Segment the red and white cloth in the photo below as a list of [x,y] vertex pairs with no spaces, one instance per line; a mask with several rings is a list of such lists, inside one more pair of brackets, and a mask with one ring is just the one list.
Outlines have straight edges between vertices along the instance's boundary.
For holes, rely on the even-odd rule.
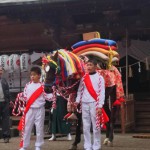
[[[53,100],[53,94],[47,94],[44,92],[44,88],[43,84],[39,83],[37,83],[29,82],[25,87],[24,91],[22,96],[26,102],[26,106],[24,109],[23,115],[19,123],[18,129],[22,131],[22,135],[20,145],[20,147],[27,148],[29,144],[29,141],[32,129],[34,124],[35,124],[37,133],[37,136],[35,146],[36,146],[40,147],[44,142],[43,143],[44,127],[44,119],[45,109],[44,107],[45,103],[45,99],[49,100]],[[40,125],[40,130],[39,128]]]
[[[84,148],[87,149],[99,149],[101,148],[100,133],[100,125],[104,120],[105,119],[100,120],[101,117],[97,114],[96,109],[98,108],[102,108],[104,103],[105,95],[105,86],[103,77],[97,73],[96,73],[92,75],[87,74],[82,78],[78,89],[77,95],[76,102],[79,103],[81,102],[82,110],[83,130],[84,136]],[[93,132],[93,146],[91,143],[91,136],[90,132],[91,124],[92,122]],[[102,117],[104,117],[103,115]]]
[[[96,73],[92,75],[89,75],[94,89],[97,94],[98,94],[98,91],[101,90],[101,93],[99,95],[99,108],[102,108],[103,104],[104,106],[105,94],[105,86],[103,77],[101,76],[97,73]],[[95,100],[89,92],[83,81],[83,80],[85,76],[81,79],[81,80],[78,90],[77,95],[76,102],[79,103],[81,102],[81,98],[82,100],[82,102],[89,103],[90,102],[95,102]],[[98,86],[99,81],[99,77],[101,81],[101,89],[99,89],[99,84]],[[83,91],[82,90],[83,87],[81,86],[85,86],[84,87]],[[83,95],[81,93],[83,92]],[[82,95],[82,98],[81,97]]]
[[[24,92],[24,97],[26,97],[26,102],[28,102],[28,101],[31,96],[36,90],[42,86],[44,88],[43,86],[42,83],[39,82],[39,83],[30,82],[30,84],[27,84],[25,88],[23,94]],[[53,95],[52,93],[48,94],[45,93],[43,88],[43,92],[41,94],[31,106],[31,108],[38,108],[44,106],[46,101],[45,102],[45,98],[47,100],[52,100],[51,97],[52,99]]]
[[105,70],[101,69],[103,70],[98,70],[98,71],[103,77],[105,81],[105,86],[107,87],[111,87],[115,85],[116,85],[116,100],[113,105],[119,105],[123,102],[125,102],[124,98],[125,94],[124,96],[124,90],[123,88],[121,75],[117,68],[114,66],[112,66],[111,70]]

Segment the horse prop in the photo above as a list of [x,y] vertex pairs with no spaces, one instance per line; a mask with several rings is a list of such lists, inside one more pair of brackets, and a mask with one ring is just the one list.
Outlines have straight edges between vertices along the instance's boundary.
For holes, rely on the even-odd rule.
[[[69,113],[63,118],[66,119],[77,119],[74,113],[71,112],[75,112],[73,105],[76,95],[79,84],[79,82],[81,78],[84,74],[84,65],[81,59],[71,52],[68,51],[63,49],[59,49],[61,50],[55,51],[54,50],[53,54],[46,56],[45,55],[42,59],[43,67],[44,71],[45,69],[46,75],[44,87],[45,92],[49,93],[54,92],[52,88],[53,86],[54,88],[56,93],[57,93],[68,101],[68,106]],[[56,109],[56,101],[57,100],[53,101],[52,108]]]

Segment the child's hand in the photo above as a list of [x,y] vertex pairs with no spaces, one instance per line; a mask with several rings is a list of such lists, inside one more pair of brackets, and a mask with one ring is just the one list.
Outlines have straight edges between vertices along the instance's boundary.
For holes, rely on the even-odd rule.
[[96,111],[97,114],[100,115],[102,114],[102,109],[100,108],[99,107]]
[[70,112],[71,112],[71,107],[72,109],[71,102],[68,102],[67,105],[67,111]]
[[79,103],[78,102],[74,102],[74,106],[77,107]]

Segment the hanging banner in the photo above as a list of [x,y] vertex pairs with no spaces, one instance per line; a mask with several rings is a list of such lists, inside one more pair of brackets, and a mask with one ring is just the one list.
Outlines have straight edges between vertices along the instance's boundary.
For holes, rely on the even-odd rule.
[[9,69],[9,56],[7,55],[4,55],[0,56],[0,64],[5,71],[8,71]]
[[20,56],[16,54],[14,54],[13,60],[14,70],[16,70],[20,69]]
[[20,56],[16,54],[13,54],[9,56],[9,71],[12,72],[18,70],[20,67]]
[[31,59],[29,54],[25,53],[21,55],[20,58],[20,64],[21,72],[28,71],[30,69],[31,63]]

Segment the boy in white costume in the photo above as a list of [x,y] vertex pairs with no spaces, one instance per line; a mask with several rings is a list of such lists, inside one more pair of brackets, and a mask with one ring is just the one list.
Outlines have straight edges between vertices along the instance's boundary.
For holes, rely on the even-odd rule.
[[[91,59],[90,61],[89,59],[86,65],[88,73],[82,78],[78,89],[77,96],[76,100],[75,105],[79,104],[81,101],[82,109],[82,115],[83,125],[84,143],[84,149],[87,150],[100,150],[101,148],[101,134],[100,129],[101,128],[97,129],[96,122],[96,115],[101,115],[102,113],[102,108],[104,103],[105,95],[105,89],[104,80],[102,76],[97,72],[96,71],[97,65],[96,61]],[[92,146],[91,139],[91,134],[90,132],[91,124],[92,122],[93,132],[93,144]],[[95,97],[94,99],[94,91],[98,99],[99,99],[97,104],[96,99]],[[84,78],[87,78],[88,75],[88,80]]]
[[24,96],[27,102],[23,117],[20,122],[18,129],[21,130],[22,130],[22,139],[20,145],[21,149],[19,150],[26,150],[30,143],[30,138],[32,129],[34,124],[35,124],[36,128],[36,135],[35,150],[41,150],[41,146],[43,145],[44,141],[44,128],[45,110],[45,106],[44,108],[45,103],[45,99],[47,99],[51,100],[53,96],[53,94],[47,94],[44,92],[42,84],[40,82],[41,73],[41,69],[38,67],[32,67],[30,71],[30,74],[31,82],[27,84],[24,90]]

